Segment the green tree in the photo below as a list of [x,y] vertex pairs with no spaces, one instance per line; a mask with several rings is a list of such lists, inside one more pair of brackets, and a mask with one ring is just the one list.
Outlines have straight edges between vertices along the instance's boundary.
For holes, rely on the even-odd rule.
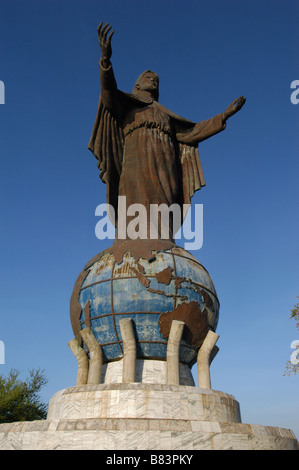
[[[291,375],[292,373],[296,374],[299,373],[299,363],[294,364],[290,359],[289,361],[287,361],[284,375]],[[290,319],[294,319],[296,322],[296,327],[299,332],[299,303],[297,303],[293,308],[291,311]],[[296,356],[299,357],[299,355],[297,352]]]
[[43,386],[48,382],[44,375],[44,372],[39,370],[30,370],[29,375],[24,382],[19,379],[20,372],[14,369],[9,372],[9,374],[7,378],[0,374],[0,423],[4,423],[20,421],[29,421],[45,419],[47,412],[47,406],[42,403],[38,394]]

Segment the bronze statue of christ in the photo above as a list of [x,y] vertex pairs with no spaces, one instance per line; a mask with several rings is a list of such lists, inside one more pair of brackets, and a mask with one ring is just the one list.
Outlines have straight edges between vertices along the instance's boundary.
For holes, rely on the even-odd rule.
[[[118,196],[125,196],[127,207],[136,203],[144,205],[149,214],[151,204],[166,204],[168,208],[173,204],[189,204],[194,193],[205,185],[202,168],[198,153],[198,144],[225,129],[227,119],[241,109],[246,99],[242,96],[236,99],[225,111],[209,119],[195,123],[181,117],[159,104],[159,76],[154,72],[147,70],[140,75],[131,93],[122,92],[117,87],[110,58],[112,54],[111,41],[114,32],[108,24],[98,26],[98,35],[102,56],[99,64],[101,89],[97,115],[89,144],[89,148],[97,159],[101,179],[107,186],[107,203],[113,206],[116,215],[118,206]],[[172,227],[169,229],[169,240],[173,239]],[[115,222],[117,229],[117,218]]]

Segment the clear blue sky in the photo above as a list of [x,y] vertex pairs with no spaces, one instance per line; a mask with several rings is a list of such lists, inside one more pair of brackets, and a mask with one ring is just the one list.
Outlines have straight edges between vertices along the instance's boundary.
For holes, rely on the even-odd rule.
[[138,76],[146,69],[156,70],[160,77],[160,102],[178,114],[194,121],[205,119],[223,111],[237,96],[246,95],[247,101],[241,112],[229,120],[226,131],[199,145],[199,149],[207,186],[195,195],[193,203],[204,204],[204,243],[201,249],[193,253],[209,271],[215,284],[221,305],[218,329],[220,351],[211,368],[213,388],[233,394],[240,403],[243,422],[291,428],[299,438],[299,376],[283,377],[284,367],[291,354],[290,345],[299,335],[289,315],[299,293],[298,272],[298,126],[299,106],[291,103],[291,81],[299,79],[298,60],[298,35],[299,3],[291,0],[202,1],[68,0],[0,0],[0,78],[5,84],[5,104],[0,106],[1,195],[0,338],[6,345],[6,364],[0,366],[0,374],[7,374],[11,367],[26,372],[32,368],[44,368],[49,382],[42,395],[46,403],[56,391],[74,385],[76,378],[76,362],[66,343],[73,337],[69,317],[69,300],[77,276],[87,261],[110,244],[95,237],[95,207],[105,201],[105,187],[99,180],[96,161],[87,148],[95,116],[99,94],[97,26],[101,20],[109,21],[115,30],[112,60],[119,88],[130,92]]

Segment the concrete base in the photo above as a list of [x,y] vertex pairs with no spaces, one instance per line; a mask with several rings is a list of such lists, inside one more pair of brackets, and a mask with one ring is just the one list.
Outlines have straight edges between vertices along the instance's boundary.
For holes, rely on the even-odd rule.
[[140,383],[109,383],[100,385],[87,385],[68,388],[56,393],[50,401],[47,419],[43,421],[21,422],[0,425],[0,450],[23,450],[162,450],[298,450],[297,440],[289,429],[246,424],[241,423],[239,404],[232,396],[222,392],[185,385],[175,385]]

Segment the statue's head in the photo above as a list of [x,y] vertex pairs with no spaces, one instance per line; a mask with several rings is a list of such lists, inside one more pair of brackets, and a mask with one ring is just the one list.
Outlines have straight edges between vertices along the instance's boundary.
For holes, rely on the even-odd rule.
[[150,93],[157,102],[159,98],[159,78],[157,74],[156,73],[149,70],[147,70],[141,74],[137,80],[133,89],[133,94],[137,95],[145,91]]

